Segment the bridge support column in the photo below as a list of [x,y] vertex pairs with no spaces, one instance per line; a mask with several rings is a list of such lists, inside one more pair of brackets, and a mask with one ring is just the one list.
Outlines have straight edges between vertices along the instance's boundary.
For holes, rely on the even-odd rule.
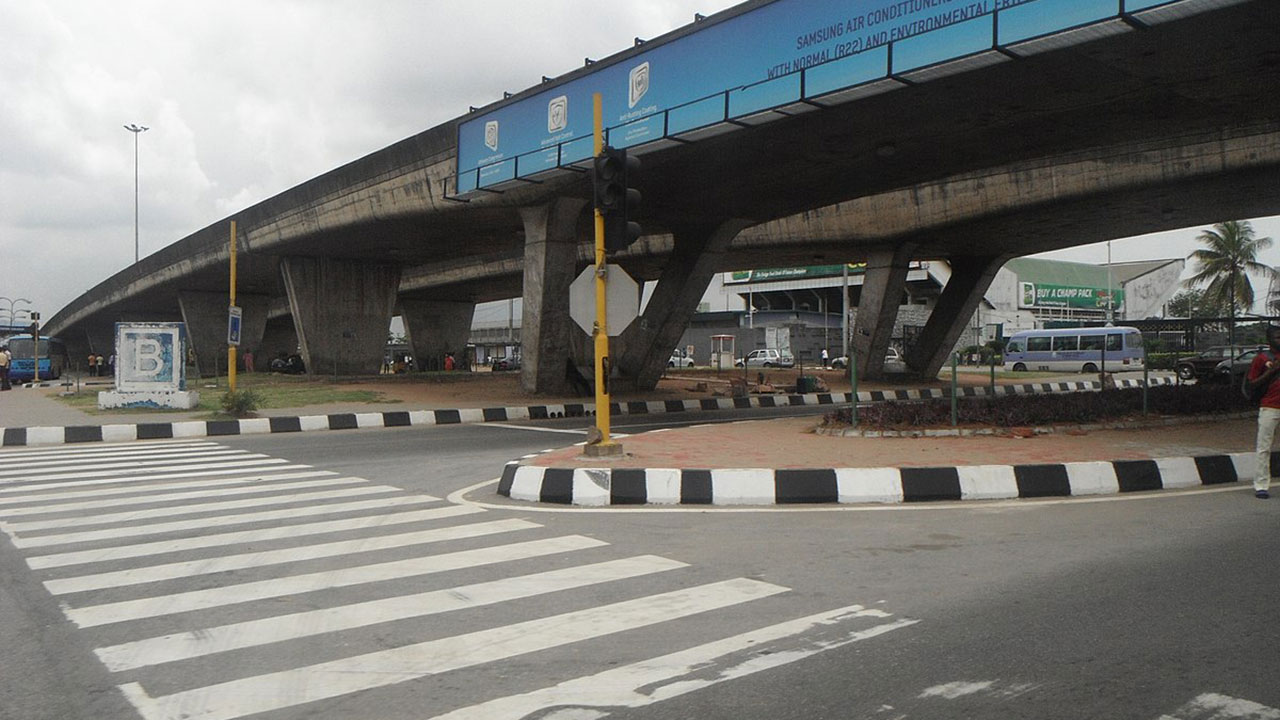
[[442,369],[445,353],[453,353],[456,361],[461,363],[470,333],[475,307],[475,302],[461,302],[404,299],[400,301],[401,314],[418,369]]
[[281,269],[307,373],[345,375],[378,373],[382,366],[387,335],[399,285],[401,269],[398,265],[387,265],[322,258],[289,257],[282,260]]
[[526,392],[542,394],[562,394],[569,388],[565,368],[570,360],[570,334],[573,324],[569,314],[569,287],[575,276],[577,256],[578,224],[586,199],[560,198],[543,205],[520,209],[525,231],[521,348],[522,356],[521,385]]
[[998,272],[1010,255],[994,256],[958,256],[950,258],[951,275],[921,333],[915,346],[909,350],[904,359],[911,371],[923,378],[934,378],[939,373]]
[[[210,377],[226,370],[227,342],[228,294],[221,292],[179,291],[179,304],[183,320],[186,325],[188,337],[195,354],[197,370],[202,377]],[[237,303],[242,308],[241,349],[257,349],[264,332],[269,302],[269,296],[248,294],[237,294]]]
[[884,358],[887,352],[904,290],[914,245],[908,243],[889,249],[873,251],[868,255],[865,274],[850,344],[856,350],[859,376],[870,379],[879,378],[883,373]]
[[623,375],[632,379],[638,389],[649,390],[655,388],[667,365],[672,350],[678,343],[719,264],[721,257],[734,237],[753,222],[740,219],[732,219],[716,225],[705,225],[673,229],[674,247],[644,312],[619,338],[618,365]]

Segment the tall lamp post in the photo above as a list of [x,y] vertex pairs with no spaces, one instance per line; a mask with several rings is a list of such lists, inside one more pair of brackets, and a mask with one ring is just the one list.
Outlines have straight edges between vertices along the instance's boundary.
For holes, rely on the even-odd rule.
[[16,318],[15,305],[18,303],[25,303],[30,306],[33,302],[25,298],[10,298],[0,296],[0,301],[8,302],[8,326],[12,327]]
[[133,124],[128,124],[123,127],[134,134],[135,144],[135,264],[139,261],[139,257],[138,204],[139,185],[138,180],[138,135],[146,131],[150,128]]

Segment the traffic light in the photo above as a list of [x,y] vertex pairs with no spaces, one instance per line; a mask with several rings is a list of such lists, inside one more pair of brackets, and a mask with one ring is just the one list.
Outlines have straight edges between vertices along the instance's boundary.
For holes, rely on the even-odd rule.
[[605,247],[607,252],[615,252],[626,249],[639,238],[642,231],[641,226],[636,221],[642,194],[630,185],[640,167],[640,159],[629,155],[625,150],[606,147],[593,161],[593,186],[595,207],[603,216],[605,228]]

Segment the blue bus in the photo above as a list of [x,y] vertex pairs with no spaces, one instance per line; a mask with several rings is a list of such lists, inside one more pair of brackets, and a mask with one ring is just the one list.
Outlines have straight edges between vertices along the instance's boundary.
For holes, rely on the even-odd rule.
[[[37,349],[30,334],[11,335],[5,342],[11,356],[10,371],[10,380],[16,382],[26,382],[35,378],[35,361]],[[39,379],[59,379],[67,366],[68,356],[64,343],[59,339],[46,336],[39,336]]]
[[1015,371],[1043,371],[1097,373],[1104,368],[1110,372],[1143,369],[1145,361],[1143,338],[1139,330],[1128,326],[1077,328],[1020,331],[1014,334],[1007,342],[1004,354],[1004,369]]

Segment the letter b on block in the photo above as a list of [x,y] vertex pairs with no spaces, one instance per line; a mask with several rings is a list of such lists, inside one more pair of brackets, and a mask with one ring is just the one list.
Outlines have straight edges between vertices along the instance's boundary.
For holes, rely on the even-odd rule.
[[161,352],[161,343],[154,339],[148,338],[141,338],[136,341],[134,360],[134,372],[140,377],[154,377],[160,374],[165,368],[164,358]]

